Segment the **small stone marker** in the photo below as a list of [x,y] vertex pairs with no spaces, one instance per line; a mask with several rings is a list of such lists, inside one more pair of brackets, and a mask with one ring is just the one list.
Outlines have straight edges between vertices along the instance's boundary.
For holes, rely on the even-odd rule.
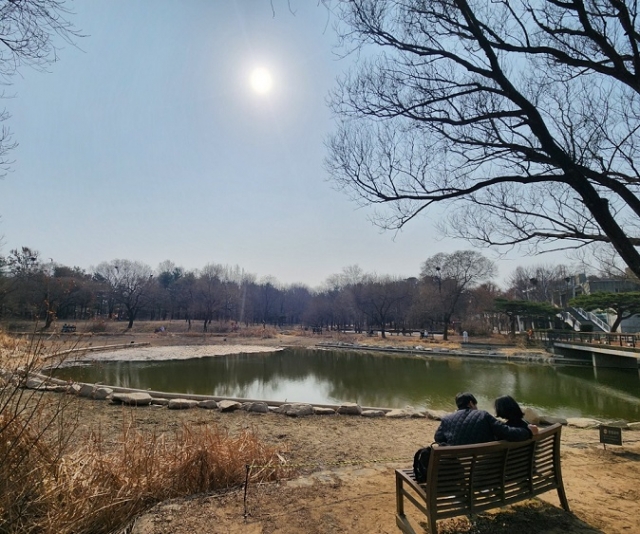
[[622,446],[622,429],[619,427],[600,425],[599,432],[600,442],[603,443],[605,450],[606,448],[606,444],[609,444]]

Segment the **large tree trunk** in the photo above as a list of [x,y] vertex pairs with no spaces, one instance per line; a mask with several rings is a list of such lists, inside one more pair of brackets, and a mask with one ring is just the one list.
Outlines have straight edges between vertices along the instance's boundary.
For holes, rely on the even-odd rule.
[[611,327],[611,331],[612,333],[616,332],[623,319],[622,315],[618,315],[615,320],[612,326]]
[[444,323],[443,328],[443,341],[448,341],[448,327],[450,323],[450,316],[448,315],[444,315],[443,320]]

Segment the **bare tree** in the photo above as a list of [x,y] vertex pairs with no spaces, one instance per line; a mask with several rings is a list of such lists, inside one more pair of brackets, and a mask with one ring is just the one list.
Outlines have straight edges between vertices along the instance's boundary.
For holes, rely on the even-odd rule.
[[158,300],[160,308],[160,315],[163,321],[169,317],[172,321],[176,312],[176,306],[179,287],[178,282],[184,276],[185,272],[184,268],[177,266],[169,260],[165,260],[159,264],[155,272],[158,283]]
[[421,295],[433,299],[434,307],[442,314],[443,332],[444,341],[448,339],[448,329],[452,319],[465,305],[463,298],[473,288],[495,276],[496,270],[495,264],[476,251],[458,251],[450,254],[439,253],[426,260],[422,267],[421,275],[423,284],[429,289]]
[[94,269],[94,277],[106,283],[115,302],[120,304],[124,307],[128,322],[128,329],[132,328],[134,322],[139,312],[146,304],[152,285],[153,276],[151,267],[143,263],[134,261],[117,259],[110,262],[103,262]]
[[2,299],[3,303],[13,315],[31,318],[39,318],[44,305],[44,298],[41,290],[42,284],[40,283],[43,277],[43,267],[40,259],[39,252],[29,247],[24,246],[19,249],[12,249],[4,261],[7,270],[2,289]]
[[382,339],[386,337],[385,330],[390,321],[397,318],[398,314],[394,313],[394,308],[400,307],[409,298],[411,287],[405,280],[390,277],[371,274],[365,276],[362,280],[349,288],[353,295],[355,305],[359,311],[367,317],[369,325],[377,325],[380,329]]
[[[26,66],[42,70],[58,59],[58,50],[55,43],[56,37],[69,44],[80,35],[67,18],[71,13],[64,0],[25,0],[21,1],[3,1],[0,6],[0,83],[5,86],[10,84],[12,79],[19,71],[21,67]],[[10,163],[6,158],[8,151],[15,147],[9,130],[5,125],[0,130],[0,172],[6,172]],[[10,115],[4,110],[0,110],[0,122],[6,121]]]
[[573,271],[564,265],[546,265],[541,264],[526,267],[520,266],[508,277],[509,291],[513,298],[522,300],[533,301],[553,301],[555,292],[565,289],[567,279]]
[[331,294],[331,308],[332,316],[338,324],[347,325],[353,325],[355,333],[361,333],[366,321],[365,315],[357,304],[356,299],[356,291],[360,284],[362,284],[367,276],[359,265],[351,265],[343,268],[341,273],[332,275],[327,280],[325,284],[328,293]]
[[220,278],[224,268],[220,265],[211,263],[206,265],[199,273],[197,286],[197,294],[196,301],[199,305],[199,311],[203,321],[203,332],[207,332],[213,318],[215,312],[219,311],[221,304],[221,282]]
[[632,0],[493,0],[343,0],[336,5],[343,45],[362,54],[353,70],[340,81],[331,98],[334,111],[344,119],[329,143],[327,166],[337,184],[351,192],[358,201],[388,206],[392,210],[379,213],[377,222],[384,227],[398,228],[435,205],[447,207],[441,230],[479,245],[521,247],[529,253],[601,243],[610,243],[630,270],[640,277],[640,196],[640,173],[637,166],[640,147],[640,16],[638,4]]

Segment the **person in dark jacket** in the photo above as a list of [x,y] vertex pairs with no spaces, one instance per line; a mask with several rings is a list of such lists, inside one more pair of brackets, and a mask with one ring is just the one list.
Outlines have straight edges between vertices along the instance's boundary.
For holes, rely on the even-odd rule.
[[477,409],[477,401],[473,394],[466,392],[456,395],[457,411],[442,418],[441,424],[436,431],[434,439],[438,444],[455,445],[462,445],[488,442],[497,440],[518,441],[526,441],[539,431],[535,425],[529,425],[525,428],[511,427],[497,419],[486,411]]
[[524,413],[515,399],[507,394],[503,396],[499,397],[495,400],[494,405],[497,418],[498,417],[505,420],[507,425],[511,427],[528,428],[529,424],[524,418]]

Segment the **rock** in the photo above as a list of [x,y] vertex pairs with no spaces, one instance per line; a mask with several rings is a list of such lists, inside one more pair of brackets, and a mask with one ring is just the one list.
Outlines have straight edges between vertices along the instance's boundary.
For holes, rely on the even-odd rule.
[[95,387],[93,384],[81,384],[78,394],[81,397],[90,398],[94,395],[93,394]]
[[605,423],[603,423],[607,426],[609,426],[624,429],[628,429],[629,427],[628,422],[623,420],[616,420],[614,421],[609,421]]
[[426,417],[426,413],[424,411],[420,411],[411,406],[405,406],[404,411],[410,416],[408,417],[417,418],[424,418]]
[[151,404],[152,398],[148,393],[138,392],[131,393],[114,393],[112,397],[112,402],[138,406],[147,406]]
[[279,407],[278,412],[291,417],[299,417],[306,416],[314,414],[313,408],[310,404],[298,403],[285,403]]
[[207,409],[218,409],[218,404],[215,400],[211,399],[207,399],[209,400],[205,400],[198,402],[197,406],[200,408]]
[[237,410],[241,408],[242,406],[240,402],[228,400],[224,400],[219,402],[218,401],[218,406],[221,412],[228,412]]
[[392,418],[403,418],[408,417],[408,414],[402,409],[395,409],[388,411],[385,415],[385,417]]
[[344,403],[337,409],[337,413],[343,415],[362,415],[362,410],[361,406],[355,403]]
[[198,405],[198,401],[190,399],[175,398],[177,399],[170,399],[168,403],[168,409],[174,410],[183,409],[189,409],[194,407]]
[[42,380],[35,378],[27,378],[23,386],[29,389],[39,389],[43,388],[45,384]]
[[104,400],[110,397],[113,393],[113,389],[103,386],[97,386],[93,391],[92,395],[93,399],[100,400]]
[[408,406],[402,409],[395,409],[390,411],[385,414],[385,417],[396,418],[424,418],[425,414],[418,411],[414,408],[410,406]]
[[437,410],[427,409],[425,412],[426,417],[429,419],[434,420],[441,421],[443,417],[451,413],[443,410]]
[[73,383],[68,387],[67,392],[71,394],[78,395],[81,388],[81,385],[77,383]]
[[242,405],[242,409],[249,412],[262,413],[269,413],[269,408],[266,402],[247,402]]
[[628,427],[629,430],[640,430],[640,422],[631,422],[633,423],[628,423],[627,427]]
[[540,424],[546,425],[550,425],[554,424],[559,423],[563,425],[567,425],[567,418],[553,416],[543,415],[540,420]]
[[156,406],[168,406],[169,402],[169,399],[165,398],[154,398],[156,397],[152,398],[151,405]]
[[540,424],[543,416],[540,412],[527,406],[524,410],[524,419],[531,424],[536,425]]
[[385,416],[385,414],[384,410],[363,410],[360,414],[364,417],[371,417],[369,418],[377,417],[381,417]]
[[574,427],[581,428],[598,428],[601,424],[601,422],[597,420],[588,418],[567,418],[567,424]]
[[315,415],[335,415],[336,413],[335,409],[324,407],[319,407],[313,406],[313,411]]

